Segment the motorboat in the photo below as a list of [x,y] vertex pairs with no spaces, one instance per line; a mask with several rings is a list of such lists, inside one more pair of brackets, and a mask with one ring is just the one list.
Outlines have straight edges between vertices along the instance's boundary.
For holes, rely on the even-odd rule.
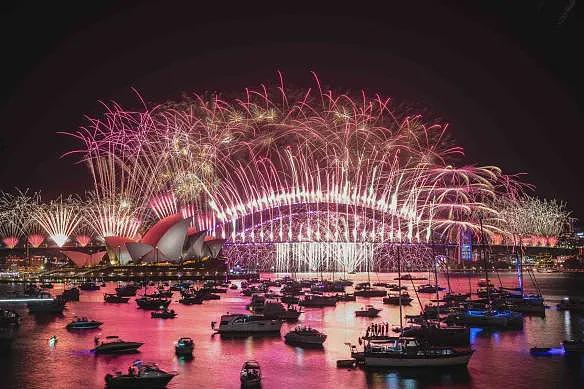
[[420,285],[417,289],[418,293],[434,293],[445,290],[445,288],[436,285],[428,284],[423,284],[425,285]]
[[563,348],[565,352],[572,353],[584,353],[584,342],[583,338],[578,340],[564,340],[562,343]]
[[459,349],[447,346],[432,346],[422,345],[416,338],[404,337],[386,337],[382,338],[364,339],[364,361],[366,367],[391,367],[395,368],[404,367],[435,367],[466,366],[475,351],[467,347]]
[[137,291],[139,287],[133,284],[124,284],[126,285],[121,285],[115,288],[116,294],[121,297],[131,297],[135,296]]
[[424,277],[420,277],[412,276],[412,275],[408,273],[395,278],[393,279],[396,280],[426,280],[428,279]]
[[335,296],[310,295],[306,295],[303,299],[300,300],[299,305],[306,307],[317,307],[336,306],[337,300]]
[[262,316],[241,314],[228,314],[226,315],[222,315],[220,320],[219,327],[215,329],[215,322],[211,322],[212,329],[221,334],[248,334],[271,333],[280,332],[283,322],[282,320],[267,319]]
[[129,367],[127,375],[120,372],[105,375],[106,388],[162,388],[167,386],[167,384],[179,373],[173,372],[167,372],[162,370],[154,363],[148,362],[136,361]]
[[230,284],[229,287],[229,289],[233,290],[237,290],[238,288],[239,287],[235,284]]
[[266,297],[262,295],[258,294],[254,294],[249,305],[247,307],[249,310],[255,313],[259,313],[263,312],[266,300]]
[[174,319],[177,315],[174,310],[170,310],[164,309],[165,310],[151,312],[151,318]]
[[356,297],[354,294],[350,293],[342,293],[340,294],[336,294],[335,296],[338,302],[339,301],[347,302],[350,301],[356,301]]
[[79,299],[80,293],[78,288],[76,287],[69,287],[71,288],[66,288],[61,295],[64,300],[69,301],[79,301]]
[[30,313],[37,314],[61,314],[65,308],[66,300],[60,296],[53,298],[48,294],[42,294],[37,296],[38,301],[31,301],[27,303],[28,308]]
[[204,300],[203,299],[203,298],[197,295],[189,294],[185,294],[182,298],[178,300],[178,302],[185,305],[202,304]]
[[76,317],[76,318],[66,325],[66,328],[70,330],[77,329],[96,329],[100,327],[100,326],[104,323],[96,320],[91,320],[86,317]]
[[284,336],[286,343],[295,345],[312,346],[316,346],[321,347],[326,340],[327,339],[327,335],[315,329],[308,327],[298,327],[293,330],[289,332]]
[[104,302],[109,303],[127,303],[130,299],[130,297],[123,297],[116,294],[105,293],[104,296]]
[[355,311],[355,315],[358,317],[368,317],[372,318],[373,317],[377,317],[378,315],[382,310],[375,307],[371,305],[366,305],[368,306],[363,307],[359,310]]
[[284,295],[280,297],[280,301],[285,304],[297,304],[301,301],[300,300],[298,297],[290,295]]
[[97,354],[124,353],[130,353],[135,352],[144,344],[141,342],[127,342],[123,340],[117,336],[107,336],[102,340],[98,337],[95,338],[95,343],[96,345],[94,349],[91,350]]
[[90,282],[85,282],[79,285],[79,289],[83,290],[84,291],[95,291],[100,289],[100,286],[98,285],[94,282],[88,281]]
[[411,298],[407,292],[402,292],[400,293],[391,293],[386,297],[383,298],[383,303],[385,304],[396,305],[409,305],[413,299]]
[[188,337],[182,337],[176,342],[175,347],[175,351],[176,355],[183,356],[192,356],[192,355],[194,348],[194,342],[192,338]]
[[262,375],[260,366],[258,362],[254,360],[247,360],[243,365],[240,372],[240,380],[242,387],[246,388],[249,387],[258,387],[261,383]]
[[277,302],[267,302],[264,306],[263,312],[263,316],[267,319],[274,319],[290,321],[297,321],[299,317],[302,313],[302,311],[298,310],[291,306],[289,306],[286,309],[281,303]]
[[9,343],[13,340],[17,333],[20,323],[20,317],[17,312],[0,308],[0,345],[4,343]]
[[171,300],[164,298],[153,298],[144,296],[136,299],[136,302],[139,308],[147,310],[158,310],[162,309],[167,308],[171,301]]
[[485,309],[468,309],[459,314],[455,314],[454,322],[458,324],[464,324],[474,326],[478,326],[506,328],[523,328],[523,316],[519,313],[505,310]]
[[380,289],[368,287],[365,287],[359,290],[355,290],[354,295],[358,297],[384,297],[387,295],[387,291],[384,289]]

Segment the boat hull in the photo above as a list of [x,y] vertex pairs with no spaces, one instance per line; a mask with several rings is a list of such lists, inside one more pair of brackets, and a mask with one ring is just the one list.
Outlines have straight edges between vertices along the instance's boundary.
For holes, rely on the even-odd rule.
[[467,354],[457,355],[453,356],[436,358],[420,357],[410,358],[412,357],[386,356],[375,356],[365,355],[365,365],[368,367],[442,367],[463,366],[467,365],[473,353],[469,353]]

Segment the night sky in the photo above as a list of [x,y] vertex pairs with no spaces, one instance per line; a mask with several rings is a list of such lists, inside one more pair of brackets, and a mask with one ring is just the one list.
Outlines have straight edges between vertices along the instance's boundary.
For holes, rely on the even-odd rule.
[[216,9],[196,2],[183,3],[167,2],[111,2],[99,5],[84,1],[69,6],[46,1],[43,5],[1,6],[2,52],[2,87],[0,91],[0,187],[5,190],[17,187],[41,190],[46,198],[62,192],[82,192],[89,187],[86,168],[71,158],[60,158],[63,153],[75,147],[75,141],[56,132],[74,130],[84,123],[84,114],[94,115],[103,110],[98,101],[114,100],[135,108],[139,103],[131,87],[136,88],[147,101],[158,102],[179,98],[184,92],[223,91],[232,93],[263,83],[277,84],[277,69],[284,73],[286,84],[299,87],[314,86],[310,70],[318,73],[322,83],[342,91],[380,93],[447,121],[457,142],[466,149],[466,161],[501,166],[506,173],[527,173],[524,180],[535,185],[538,196],[565,200],[578,218],[584,219],[584,183],[582,171],[584,79],[582,7],[572,6],[572,1],[526,1],[440,2],[403,2],[410,5],[386,5],[384,9],[370,2],[334,3],[333,7],[295,2],[272,2],[256,8],[244,1],[234,8],[225,2],[214,2]]

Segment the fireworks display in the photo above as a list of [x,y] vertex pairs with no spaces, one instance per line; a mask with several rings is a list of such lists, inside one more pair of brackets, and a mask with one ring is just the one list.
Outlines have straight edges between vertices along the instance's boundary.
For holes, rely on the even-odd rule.
[[394,109],[391,100],[378,95],[352,97],[322,89],[317,79],[314,89],[286,92],[283,84],[273,89],[246,90],[240,98],[224,99],[210,93],[150,107],[144,102],[140,110],[127,110],[116,103],[106,107],[105,113],[70,135],[80,141],[81,147],[70,152],[88,166],[94,184],[81,201],[66,197],[43,204],[37,197],[27,209],[35,223],[23,227],[17,214],[2,211],[2,237],[7,245],[15,245],[25,230],[32,246],[42,243],[41,227],[59,247],[74,236],[80,246],[109,237],[138,238],[156,221],[177,213],[192,221],[191,231],[206,230],[209,236],[227,240],[225,251],[234,263],[257,261],[257,256],[264,258],[262,266],[280,270],[336,268],[351,270],[372,264],[383,265],[392,255],[392,245],[407,246],[412,258],[430,256],[427,246],[433,242],[457,244],[463,231],[501,241],[517,235],[558,236],[570,220],[563,204],[523,196],[524,185],[494,166],[458,165],[463,150],[451,141],[446,124],[425,121],[420,115]]
[[80,201],[73,197],[60,198],[46,203],[40,204],[32,215],[35,220],[36,220],[58,247],[62,247],[69,239],[75,229],[82,220],[81,208]]
[[[422,116],[394,111],[389,99],[378,96],[370,98],[363,94],[357,98],[322,90],[317,82],[316,89],[285,94],[284,88],[249,90],[239,99],[225,100],[216,95],[200,96],[130,112],[115,104],[109,107],[102,118],[90,120],[89,125],[73,134],[84,146],[74,152],[90,165],[99,204],[104,199],[127,198],[132,207],[131,219],[144,221],[146,212],[156,219],[179,212],[193,220],[193,228],[236,244],[273,243],[277,263],[283,268],[290,262],[316,263],[333,260],[349,261],[352,266],[371,259],[377,245],[390,242],[427,243],[431,240],[456,241],[463,230],[479,231],[479,213],[487,234],[501,232],[497,210],[487,205],[500,195],[512,196],[521,186],[495,167],[454,166],[463,150],[450,142],[446,125],[424,122]],[[100,234],[128,235],[117,229],[101,228]],[[99,213],[94,218],[94,225],[110,218]]]

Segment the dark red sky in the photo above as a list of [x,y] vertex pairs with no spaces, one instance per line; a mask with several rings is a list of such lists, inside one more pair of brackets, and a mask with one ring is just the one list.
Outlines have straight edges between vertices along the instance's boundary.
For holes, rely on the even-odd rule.
[[484,1],[461,5],[456,2],[407,2],[407,6],[386,5],[382,8],[367,2],[328,6],[288,2],[279,9],[275,1],[256,8],[244,1],[235,7],[217,1],[214,8],[197,3],[153,2],[110,2],[106,5],[59,5],[53,1],[44,5],[2,6],[0,25],[2,32],[2,87],[0,91],[0,130],[1,188],[8,189],[15,186],[41,189],[49,196],[60,192],[81,191],[86,187],[86,168],[74,165],[74,160],[59,157],[75,143],[55,132],[75,130],[83,121],[83,115],[100,112],[99,100],[115,100],[129,104],[137,104],[131,87],[137,88],[148,101],[159,101],[179,97],[183,92],[213,90],[233,92],[263,82],[277,82],[275,70],[283,70],[287,83],[299,86],[312,86],[311,69],[317,72],[324,84],[343,90],[378,92],[421,107],[449,122],[457,142],[465,148],[468,161],[501,166],[508,173],[525,172],[539,195],[566,200],[577,217],[584,218],[582,159],[584,83],[582,72],[582,10],[567,1]]

